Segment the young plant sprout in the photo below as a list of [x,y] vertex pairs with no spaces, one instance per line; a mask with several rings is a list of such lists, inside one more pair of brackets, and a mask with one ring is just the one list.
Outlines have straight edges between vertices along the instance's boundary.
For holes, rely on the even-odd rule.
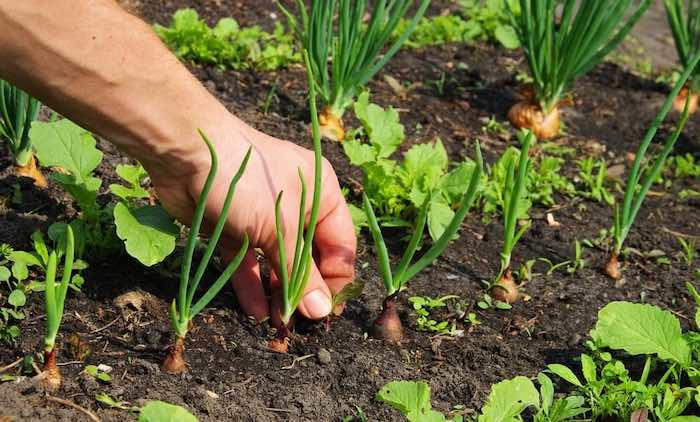
[[[559,107],[565,94],[575,79],[586,73],[597,64],[622,41],[650,4],[652,0],[642,0],[637,7],[632,0],[588,0],[583,4],[576,0],[519,0],[520,14],[515,13],[506,2],[510,17],[524,51],[533,81],[532,85],[523,92],[523,99],[509,110],[508,118],[515,127],[531,129],[538,139],[548,139],[558,134],[560,129]],[[559,3],[563,3],[560,20],[557,11]]]
[[625,240],[632,226],[646,195],[654,182],[662,171],[666,160],[680,135],[689,116],[690,98],[686,98],[686,104],[680,120],[671,135],[666,139],[661,152],[655,159],[645,161],[645,155],[658,129],[664,120],[671,108],[675,99],[693,73],[700,59],[700,51],[693,56],[693,57],[668,96],[644,137],[636,153],[634,162],[628,176],[623,201],[621,207],[616,206],[614,216],[613,237],[614,243],[612,252],[604,268],[605,273],[613,279],[618,279],[622,277],[618,260]]
[[379,272],[383,281],[386,295],[383,301],[381,312],[373,324],[371,331],[373,337],[385,340],[394,343],[399,343],[403,337],[403,328],[396,307],[398,293],[404,289],[407,282],[426,267],[432,264],[435,259],[440,256],[457,232],[472,204],[477,193],[483,171],[483,162],[478,141],[475,148],[475,166],[467,189],[463,194],[460,206],[441,236],[420,259],[411,263],[423,237],[430,200],[430,194],[416,217],[413,233],[398,265],[392,270],[386,245],[374,211],[367,195],[363,193],[363,205],[369,227],[375,246],[378,259]]
[[70,225],[66,225],[65,240],[63,251],[63,273],[60,283],[56,286],[56,277],[58,262],[58,254],[56,250],[51,251],[46,262],[46,275],[44,295],[46,318],[46,331],[44,337],[44,367],[40,376],[42,384],[47,391],[54,391],[61,387],[62,379],[57,363],[57,354],[56,339],[64,312],[64,305],[73,269],[75,244],[73,231]]
[[[691,59],[700,49],[700,2],[696,0],[664,0],[667,17],[681,64],[685,68],[688,66]],[[700,92],[700,72],[696,71],[691,74],[691,76],[688,81],[674,101],[674,108],[678,111],[683,111],[686,102],[686,98],[690,98],[689,111],[692,115],[697,109],[698,103],[698,92]]]
[[529,149],[534,137],[531,131],[518,134],[521,141],[521,150],[517,162],[517,170],[515,158],[508,163],[506,176],[503,203],[504,233],[504,239],[502,251],[500,255],[500,272],[491,287],[491,295],[494,299],[511,304],[518,300],[519,296],[518,287],[514,280],[511,268],[511,258],[513,249],[524,233],[529,228],[530,223],[518,227],[518,216],[522,214],[522,204],[530,204],[527,200],[527,184],[528,174],[531,168],[531,160],[529,156]]
[[14,159],[17,174],[34,179],[36,185],[40,187],[47,187],[47,181],[37,166],[29,136],[29,132],[32,122],[36,120],[41,105],[39,101],[4,80],[0,80],[0,137],[8,143],[10,151]]
[[[344,139],[345,133],[341,119],[346,108],[351,105],[357,93],[394,55],[411,34],[428,7],[430,0],[420,0],[414,15],[403,31],[396,39],[393,33],[410,7],[414,4],[414,0],[374,0],[372,10],[368,11],[368,0],[312,0],[309,12],[302,0],[296,0],[301,16],[301,29],[292,14],[280,6],[297,32],[303,46],[308,52],[310,56],[314,82],[322,99],[324,106],[319,117],[321,129],[321,135],[329,139],[340,141]],[[333,22],[338,9],[337,24]],[[328,63],[330,59],[331,71],[329,76]],[[391,42],[389,48],[384,52],[384,47]],[[369,21],[365,21],[366,15],[369,15]]]
[[176,336],[174,344],[169,347],[163,365],[165,371],[172,374],[177,374],[186,371],[186,363],[183,356],[185,338],[193,318],[207,306],[229,280],[240,264],[248,249],[249,241],[247,234],[243,237],[239,252],[230,262],[216,280],[197,301],[193,304],[194,295],[201,281],[219,240],[227,220],[231,203],[233,199],[236,186],[244,172],[251,154],[251,148],[246,154],[239,168],[230,183],[224,203],[206,248],[193,277],[191,277],[191,268],[199,231],[203,220],[206,202],[218,169],[218,159],[214,147],[203,132],[198,131],[209,150],[211,158],[211,167],[196,206],[182,261],[178,296],[173,301],[170,308],[171,326]]
[[300,198],[299,215],[296,231],[297,235],[291,269],[287,268],[287,253],[281,216],[281,201],[283,192],[278,193],[275,209],[276,236],[278,242],[280,269],[278,276],[280,282],[282,295],[281,324],[278,328],[277,337],[269,342],[270,349],[284,353],[288,351],[290,332],[289,327],[290,321],[302,298],[309,278],[312,264],[312,247],[320,204],[322,173],[321,132],[316,103],[316,88],[313,82],[312,66],[307,51],[304,55],[309,86],[309,103],[312,127],[312,138],[314,154],[314,189],[309,222],[304,232],[307,186],[301,170],[298,172],[302,189]]

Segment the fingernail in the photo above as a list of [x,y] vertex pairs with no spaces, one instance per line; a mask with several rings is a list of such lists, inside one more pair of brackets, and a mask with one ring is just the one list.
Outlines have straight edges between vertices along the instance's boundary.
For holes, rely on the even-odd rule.
[[330,298],[319,288],[308,293],[303,297],[303,301],[310,318],[315,319],[319,319],[328,315],[331,311],[332,304]]

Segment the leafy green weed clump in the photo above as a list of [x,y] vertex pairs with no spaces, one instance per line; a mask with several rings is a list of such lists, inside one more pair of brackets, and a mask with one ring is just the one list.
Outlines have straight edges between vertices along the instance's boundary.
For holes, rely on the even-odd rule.
[[[392,381],[380,389],[375,399],[391,406],[400,412],[410,421],[453,421],[494,422],[531,420],[535,422],[595,421],[606,420],[668,422],[700,422],[700,417],[692,416],[700,404],[700,333],[695,331],[683,332],[679,320],[673,313],[651,305],[626,302],[611,302],[600,310],[595,328],[590,333],[591,339],[586,344],[590,352],[579,355],[580,368],[573,369],[560,363],[549,364],[535,379],[540,388],[529,378],[520,376],[494,384],[484,405],[478,412],[463,416],[459,414],[448,417],[431,407],[429,385],[421,381]],[[624,352],[628,358],[642,358],[643,365],[637,370],[632,370],[621,360],[614,357],[615,352]],[[559,378],[570,387],[569,393],[556,392],[553,377]],[[693,285],[686,284],[690,294],[700,306],[700,296]],[[700,308],[695,314],[695,329],[700,329]],[[527,414],[532,419],[523,419]]]
[[223,18],[212,28],[192,9],[180,9],[174,15],[171,25],[167,27],[155,24],[154,28],[156,33],[179,58],[199,63],[216,65],[221,68],[242,69],[276,70],[301,61],[301,54],[294,44],[294,38],[280,22],[276,23],[274,31],[270,34],[258,26],[241,27],[234,18]]
[[[74,200],[80,213],[78,218],[69,224],[75,234],[76,256],[82,258],[86,255],[101,257],[117,252],[125,248],[126,252],[144,265],[151,266],[160,262],[174,250],[179,231],[173,220],[161,206],[141,204],[151,196],[143,186],[149,176],[140,165],[118,165],[115,172],[124,180],[125,185],[111,184],[108,189],[119,199],[116,204],[97,201],[103,181],[93,174],[102,161],[103,153],[96,148],[96,141],[90,133],[65,118],[49,122],[35,122],[30,132],[30,137],[36,151],[36,155],[43,166],[58,169],[48,177],[60,185]],[[65,232],[66,223],[54,223],[48,231]]]
[[361,94],[354,106],[355,114],[363,128],[353,134],[356,138],[343,143],[343,148],[351,163],[362,168],[364,173],[364,191],[376,212],[378,220],[382,226],[410,227],[431,192],[427,215],[427,227],[432,240],[438,240],[451,220],[469,183],[472,173],[477,165],[473,160],[467,159],[448,172],[448,158],[445,148],[439,139],[432,143],[414,145],[404,154],[402,162],[396,161],[390,157],[405,139],[404,129],[399,120],[398,112],[392,108],[384,109],[377,105],[369,102],[369,93]]

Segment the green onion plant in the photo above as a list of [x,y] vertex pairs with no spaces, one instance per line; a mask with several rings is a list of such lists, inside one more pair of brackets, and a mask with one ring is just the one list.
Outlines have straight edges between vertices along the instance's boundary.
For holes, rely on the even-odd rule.
[[218,159],[215,149],[205,134],[200,130],[199,133],[209,150],[211,158],[211,166],[197,203],[182,259],[180,279],[178,294],[171,304],[170,310],[171,326],[176,336],[174,344],[170,346],[162,368],[167,372],[173,374],[184,372],[186,368],[186,363],[183,356],[184,348],[184,341],[191,324],[192,319],[205,308],[229,280],[242,261],[248,249],[249,241],[247,234],[243,237],[239,252],[228,264],[220,275],[198,300],[194,302],[194,296],[212,257],[227,220],[237,184],[244,172],[251,154],[251,149],[248,150],[240,166],[230,183],[224,203],[201,260],[193,276],[191,270],[195,249],[204,215],[207,198],[215,178],[218,167]]
[[463,194],[459,208],[439,239],[432,245],[424,255],[412,263],[413,259],[423,237],[430,200],[430,194],[419,211],[414,224],[412,236],[398,265],[392,269],[388,252],[380,227],[368,196],[363,193],[363,207],[368,221],[368,225],[375,245],[378,262],[379,272],[383,281],[386,295],[382,305],[382,309],[372,328],[372,336],[396,343],[400,342],[403,336],[403,330],[396,308],[397,294],[404,289],[407,282],[425,268],[433,263],[435,259],[441,255],[450,242],[454,238],[476,197],[483,172],[483,161],[478,141],[475,148],[475,166],[471,176],[467,190]]
[[638,3],[632,0],[587,0],[583,2],[576,0],[519,0],[520,8],[519,13],[515,13],[506,1],[506,7],[512,23],[515,28],[526,58],[533,82],[532,91],[525,94],[525,100],[513,106],[509,112],[509,118],[514,125],[532,129],[538,138],[549,138],[558,134],[560,126],[558,106],[575,79],[585,74],[604,59],[607,54],[617,47],[651,4],[651,0],[642,0]]
[[42,174],[37,170],[29,133],[32,122],[37,119],[41,103],[18,88],[3,80],[0,80],[0,136],[8,145],[19,174],[25,176],[33,178],[38,186],[46,187],[46,181]]
[[[41,376],[42,385],[49,391],[55,391],[61,386],[62,378],[57,363],[57,353],[56,340],[64,312],[64,306],[73,270],[75,246],[74,235],[71,225],[67,225],[62,250],[55,250],[51,251],[46,262],[46,274],[44,295],[46,318],[46,331],[44,337],[44,366]],[[63,258],[63,271],[60,283],[56,284],[59,256],[62,252]]]
[[[345,109],[350,106],[358,92],[396,53],[411,34],[428,7],[430,0],[375,0],[370,12],[367,0],[312,0],[308,11],[302,0],[296,0],[301,18],[301,26],[291,13],[280,6],[298,35],[301,43],[310,56],[314,84],[324,104],[320,117],[321,135],[339,141],[345,137],[341,118]],[[417,10],[401,34],[395,37],[393,33],[413,4],[417,2]],[[365,22],[365,15],[369,15],[369,20]]]
[[700,51],[692,57],[681,76],[668,96],[644,137],[637,150],[633,164],[627,179],[623,201],[621,206],[616,206],[614,214],[613,237],[613,249],[604,269],[607,275],[618,280],[621,276],[618,259],[622,250],[624,242],[627,237],[636,217],[649,190],[662,171],[665,163],[681,133],[689,116],[689,110],[690,98],[687,99],[681,117],[674,130],[664,143],[661,153],[652,159],[645,160],[647,151],[658,129],[663,122],[671,108],[675,99],[696,68],[700,59]]
[[[700,50],[700,1],[696,0],[664,0],[664,4],[669,24],[681,64],[683,68],[687,68],[694,55]],[[690,113],[693,113],[697,107],[697,96],[700,91],[700,70],[696,69],[691,75],[687,83],[685,88],[681,90],[680,95],[674,105],[675,109],[682,110],[685,102],[684,98],[690,96],[692,99],[690,105]]]
[[530,225],[529,221],[523,225],[518,226],[518,217],[526,210],[522,209],[523,205],[529,206],[527,184],[532,161],[529,155],[529,149],[534,139],[532,131],[526,130],[518,134],[521,144],[521,150],[517,159],[510,160],[508,164],[504,189],[503,206],[504,238],[502,250],[500,257],[500,271],[491,287],[491,294],[496,299],[508,303],[513,303],[518,299],[519,295],[518,289],[512,274],[511,263],[512,252],[515,246]]
[[287,253],[285,242],[283,225],[281,219],[281,203],[283,192],[278,193],[275,209],[276,235],[278,244],[279,272],[278,276],[281,286],[281,301],[282,307],[280,316],[281,322],[277,338],[271,341],[269,345],[271,349],[281,352],[287,352],[290,334],[289,323],[302,298],[311,273],[313,259],[312,252],[313,239],[318,218],[322,188],[322,165],[321,134],[316,102],[316,88],[313,82],[312,64],[308,52],[304,51],[304,56],[309,86],[309,105],[311,117],[312,137],[314,156],[314,189],[309,222],[305,229],[306,201],[307,185],[300,168],[298,172],[301,185],[301,192],[294,253],[291,262],[291,270],[287,265]]

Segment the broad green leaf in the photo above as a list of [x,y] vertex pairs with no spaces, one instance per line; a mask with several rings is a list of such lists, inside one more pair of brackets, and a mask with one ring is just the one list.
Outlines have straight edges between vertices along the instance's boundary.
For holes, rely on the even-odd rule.
[[142,182],[149,176],[145,170],[141,165],[127,165],[121,164],[116,167],[116,173],[129,184],[129,186],[125,186],[117,184],[111,184],[109,188],[111,192],[123,200],[147,198],[150,196],[149,192],[142,187]]
[[411,413],[416,414],[424,414],[431,409],[430,398],[430,389],[427,383],[423,382],[409,381],[392,381],[381,388],[377,394],[376,399],[393,407],[406,416]]
[[586,354],[581,354],[581,361],[582,371],[584,378],[589,384],[597,381],[597,376],[596,365],[592,357]]
[[680,324],[677,318],[669,312],[648,304],[639,304],[627,302],[612,302],[599,311],[595,329],[591,331],[591,337],[601,344],[613,349],[621,349],[632,355],[649,354],[657,354],[660,359],[671,360],[687,366],[690,362],[690,349],[682,334]]
[[362,228],[368,226],[368,222],[367,217],[363,210],[353,204],[349,203],[348,202],[348,206],[353,224],[356,234],[359,234]]
[[520,43],[517,34],[515,30],[512,26],[508,25],[499,25],[494,32],[494,36],[505,48],[510,49],[514,49],[519,47]]
[[448,161],[448,157],[442,142],[439,138],[433,144],[429,143],[415,145],[408,150],[405,155],[402,167],[411,175],[415,178],[421,175],[425,176],[441,175],[443,171],[447,168]]
[[213,35],[219,38],[223,39],[227,39],[235,35],[240,29],[239,25],[235,19],[228,17],[219,20],[215,26],[212,31]]
[[43,266],[47,264],[49,255],[47,246],[41,231],[36,231],[32,233],[31,238],[33,242],[34,249],[36,253],[42,261]]
[[26,297],[23,291],[21,290],[16,289],[12,291],[8,297],[8,303],[13,306],[16,307],[21,307],[25,305],[26,303]]
[[35,148],[37,157],[43,167],[59,167],[68,172],[75,180],[75,184],[85,183],[87,178],[102,160],[102,153],[95,147],[96,142],[91,134],[66,118],[52,122],[36,122],[31,126],[30,137]]
[[354,106],[354,110],[357,117],[361,122],[378,157],[383,158],[387,157],[392,154],[405,138],[404,129],[399,120],[398,112],[391,107],[385,110],[378,105],[369,103],[369,93],[366,91],[360,94]]
[[468,188],[470,180],[476,164],[470,160],[466,160],[460,164],[441,179],[440,184],[440,188],[447,197],[451,205],[457,205]]
[[13,276],[17,281],[21,281],[25,280],[28,276],[28,268],[24,261],[15,261],[12,266],[12,272]]
[[582,384],[572,370],[565,366],[560,364],[551,364],[546,366],[551,372],[557,375],[566,381],[572,384],[577,386],[582,387]]
[[668,422],[700,422],[700,417],[696,416],[678,416],[668,420]]
[[446,422],[447,420],[444,415],[440,412],[432,409],[428,409],[422,412],[410,412],[405,415],[407,420],[410,422]]
[[20,262],[29,267],[32,266],[42,266],[42,264],[38,257],[28,252],[22,251],[14,251],[9,255],[9,260],[15,263]]
[[174,250],[176,240],[179,233],[178,228],[174,223],[172,218],[160,207],[148,206],[132,209],[123,203],[118,203],[114,208],[113,214],[118,237],[124,241],[127,252],[146,266],[151,266],[160,262]]
[[6,282],[10,279],[11,275],[11,272],[6,266],[0,265],[0,282]]
[[375,161],[377,156],[375,151],[370,145],[361,143],[358,139],[347,141],[342,143],[344,152],[349,159],[351,164],[358,166],[361,166],[366,163]]
[[545,410],[550,409],[554,400],[554,387],[552,382],[550,378],[544,373],[540,372],[537,377],[538,381],[540,385],[540,398],[541,402],[540,407]]
[[435,241],[440,238],[451,221],[454,216],[454,211],[442,200],[431,200],[430,202],[428,214],[428,227],[431,238]]
[[493,386],[486,403],[482,409],[482,414],[478,419],[479,422],[520,422],[519,416],[528,406],[537,406],[539,403],[539,393],[530,379],[522,376],[518,376],[510,380],[503,381]]
[[197,418],[185,409],[183,407],[160,401],[149,401],[140,411],[138,422],[198,422]]

